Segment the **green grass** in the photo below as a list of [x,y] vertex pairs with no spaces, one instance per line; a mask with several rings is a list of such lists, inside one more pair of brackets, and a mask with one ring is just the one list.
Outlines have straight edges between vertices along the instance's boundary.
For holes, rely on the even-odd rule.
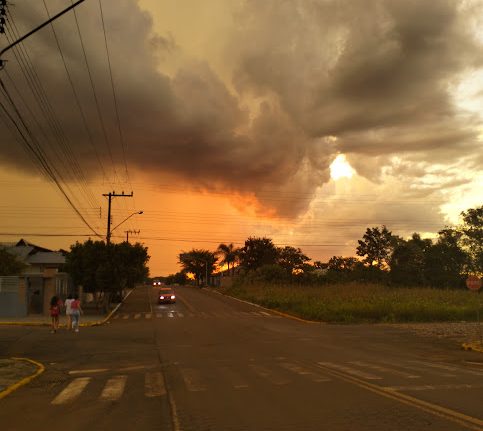
[[345,323],[376,322],[429,322],[452,321],[471,321],[476,319],[477,295],[473,292],[465,290],[446,290],[427,288],[403,288],[371,284],[351,283],[313,287],[301,286],[279,286],[264,284],[244,285],[219,290],[229,295],[310,320]]

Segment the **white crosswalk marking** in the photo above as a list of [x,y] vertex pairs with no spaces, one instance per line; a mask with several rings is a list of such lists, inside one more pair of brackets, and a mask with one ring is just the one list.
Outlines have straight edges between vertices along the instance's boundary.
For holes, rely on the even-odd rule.
[[263,378],[268,380],[272,383],[276,385],[284,385],[289,383],[289,380],[285,378],[274,373],[274,372],[263,366],[255,364],[250,364],[249,367],[258,375]]
[[327,362],[317,362],[320,366],[333,369],[337,371],[341,371],[355,376],[363,378],[367,380],[381,380],[382,378],[378,376],[375,376],[371,374],[358,370],[354,368],[338,364]]
[[179,370],[186,386],[189,391],[193,392],[206,391],[206,386],[202,383],[201,379],[200,372],[194,369],[190,368],[180,368]]
[[249,387],[247,383],[242,379],[242,377],[229,368],[227,367],[222,367],[221,366],[220,371],[225,380],[230,382],[231,386],[236,389],[245,389]]
[[413,379],[420,378],[420,376],[418,375],[408,373],[379,365],[371,364],[361,361],[352,361],[349,363],[358,366],[363,367],[382,372],[399,376],[404,378]]
[[161,313],[156,313],[156,318],[162,318],[163,316],[163,314]]
[[138,319],[142,316],[141,315],[140,313],[136,313],[134,316],[134,319]]
[[77,378],[70,382],[68,386],[61,392],[57,396],[50,404],[57,405],[64,404],[70,402],[79,396],[88,384],[92,378],[88,377],[80,377],[82,378]]
[[[413,365],[414,364],[408,365],[398,364],[398,367],[401,368],[411,371],[415,371],[419,372],[423,374],[428,372],[428,371],[433,374],[442,377],[456,378],[456,374],[452,374],[444,372],[426,368],[421,366]],[[387,365],[392,365],[392,364],[385,362],[383,362]]]
[[152,315],[151,313],[145,313],[145,318],[147,319],[151,319]]
[[114,315],[113,319],[116,320],[114,319],[119,319],[120,315],[119,314],[115,314],[117,315]]
[[179,312],[177,313],[178,315],[178,317],[184,317],[184,314]]
[[315,373],[307,369],[306,368],[296,364],[285,362],[281,362],[280,365],[281,366],[286,369],[300,375],[305,376],[311,379],[312,381],[317,382],[326,382],[332,380],[329,378]]
[[150,372],[145,374],[145,395],[148,397],[157,397],[165,395],[166,391],[164,377],[161,371],[156,372]]
[[124,390],[127,379],[127,375],[119,375],[109,379],[104,387],[100,397],[103,400],[110,401],[114,401],[120,398]]
[[122,318],[123,320],[127,320],[129,318],[129,314],[125,314]]
[[468,369],[459,367],[452,366],[441,364],[434,363],[422,361],[409,361],[411,362],[422,365],[427,367],[439,369],[447,371],[456,372],[461,372],[470,374],[474,375],[483,376],[483,371],[473,370]]

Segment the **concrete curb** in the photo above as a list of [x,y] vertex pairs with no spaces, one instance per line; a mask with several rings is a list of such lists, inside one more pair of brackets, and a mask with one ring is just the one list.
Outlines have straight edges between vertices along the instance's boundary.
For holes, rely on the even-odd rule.
[[14,357],[13,360],[29,362],[37,366],[37,371],[33,374],[20,380],[14,384],[9,386],[4,390],[0,392],[0,399],[4,398],[22,386],[27,384],[45,371],[44,365],[39,362],[33,360],[28,358],[18,358]]
[[82,327],[95,326],[99,326],[108,323],[109,320],[117,311],[130,294],[135,290],[131,289],[122,300],[103,320],[95,322],[90,322],[78,325]]
[[462,349],[468,351],[473,351],[483,353],[483,346],[480,342],[474,341],[476,342],[467,343],[463,343],[462,345]]
[[[79,327],[88,327],[99,326],[104,324],[108,322],[108,321],[114,314],[119,309],[123,302],[121,302],[103,319],[98,321],[88,321],[84,323],[80,323]],[[48,322],[29,322],[7,321],[8,322],[2,321],[4,322],[0,322],[0,326],[35,326],[50,327],[52,323]],[[122,300],[123,301],[135,290],[131,289]],[[58,326],[61,328],[65,328],[66,327],[65,323]]]
[[223,293],[211,288],[204,288],[203,290],[209,291],[209,292],[218,294],[232,299],[237,301],[243,303],[274,313],[283,317],[298,321],[303,323],[316,324],[326,324],[326,322],[309,320],[305,319],[286,313],[270,308],[265,307],[258,304],[254,303],[234,297],[225,293]]

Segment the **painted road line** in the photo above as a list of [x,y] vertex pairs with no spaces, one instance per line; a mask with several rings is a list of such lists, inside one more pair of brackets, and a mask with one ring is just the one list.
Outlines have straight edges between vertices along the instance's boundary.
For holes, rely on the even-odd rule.
[[152,313],[145,313],[145,318],[147,319],[151,319],[152,315]]
[[361,367],[366,368],[367,368],[378,371],[399,376],[405,378],[409,379],[413,379],[420,378],[420,376],[418,375],[412,374],[378,365],[372,364],[367,363],[362,361],[352,361],[348,363]]
[[280,366],[292,372],[302,376],[307,377],[311,380],[318,383],[323,382],[331,381],[331,379],[325,376],[315,373],[300,365],[292,363],[284,362],[280,362]]
[[206,386],[202,383],[200,373],[194,369],[188,368],[180,368],[179,370],[181,374],[186,387],[189,391],[193,392],[206,391]]
[[416,391],[439,390],[448,390],[471,389],[478,389],[483,388],[483,384],[444,384],[440,385],[432,385],[398,386],[394,386],[384,387],[384,389],[395,391]]
[[461,372],[470,374],[474,375],[483,376],[483,371],[476,370],[472,370],[460,367],[456,367],[442,364],[428,362],[422,361],[410,361],[421,365],[433,368],[440,369],[447,371],[454,372]]
[[274,373],[272,371],[265,367],[260,365],[254,364],[249,364],[249,367],[259,376],[267,380],[276,385],[284,385],[289,383],[290,381],[287,379]]
[[77,370],[72,370],[68,372],[69,375],[88,374],[102,373],[107,371],[110,369],[106,368],[101,368],[99,369],[95,369]]
[[157,372],[149,372],[145,374],[145,395],[148,397],[157,397],[166,395],[166,390],[164,378],[162,372]]
[[273,316],[269,313],[262,311],[260,311],[261,314],[267,316],[267,317],[271,317]]
[[433,415],[453,422],[475,431],[481,431],[483,428],[483,421],[479,419],[464,414],[426,401],[421,400],[412,396],[395,391],[386,389],[382,386],[376,385],[328,367],[325,368],[327,373],[342,380],[360,387],[377,394],[429,413]]
[[[456,378],[456,375],[434,370],[411,364],[412,365],[408,365],[398,364],[398,368],[402,368],[411,371],[416,371],[421,373],[424,374],[429,372],[429,373],[442,377]],[[383,362],[387,365],[393,365],[392,363],[384,362],[385,361],[381,361],[379,362]]]
[[130,315],[128,314],[124,314],[126,315],[123,315],[122,319],[124,320],[128,319]]
[[344,372],[364,379],[369,380],[381,380],[382,378],[362,371],[357,369],[339,364],[332,363],[328,362],[317,362],[318,365],[324,368],[329,368]]
[[249,386],[240,375],[236,373],[231,369],[227,367],[222,367],[221,366],[220,371],[226,381],[230,382],[231,386],[236,389],[247,389]]
[[113,318],[113,320],[119,319],[120,315],[118,314],[116,314]]
[[156,318],[163,318],[163,313],[156,313]]
[[175,316],[173,312],[169,312],[167,313],[168,317],[169,318],[174,318]]
[[4,398],[22,386],[25,385],[37,377],[45,371],[44,365],[38,362],[28,358],[23,358],[13,357],[12,360],[29,362],[37,367],[37,371],[33,374],[22,379],[14,384],[9,386],[0,392],[0,399]]
[[179,312],[177,313],[179,318],[180,316],[181,318],[184,317],[184,314]]
[[50,404],[57,405],[65,404],[72,401],[78,397],[89,383],[91,379],[90,377],[81,377],[75,379],[71,382],[69,384],[64,390],[60,392],[57,396]]
[[122,395],[126,384],[127,376],[125,375],[120,375],[111,378],[108,380],[100,396],[100,400],[113,401],[119,399]]
[[138,319],[142,316],[141,315],[140,313],[136,313],[134,316],[134,319]]

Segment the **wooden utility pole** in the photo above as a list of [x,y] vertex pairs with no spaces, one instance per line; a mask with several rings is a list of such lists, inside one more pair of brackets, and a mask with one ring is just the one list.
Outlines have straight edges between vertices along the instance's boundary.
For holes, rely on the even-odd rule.
[[103,194],[103,196],[108,197],[108,212],[107,223],[106,244],[108,245],[110,244],[111,230],[111,201],[113,197],[133,197],[133,192],[130,193],[132,194],[125,194],[124,191],[120,194],[116,194],[114,190],[112,193],[110,192],[107,194]]

